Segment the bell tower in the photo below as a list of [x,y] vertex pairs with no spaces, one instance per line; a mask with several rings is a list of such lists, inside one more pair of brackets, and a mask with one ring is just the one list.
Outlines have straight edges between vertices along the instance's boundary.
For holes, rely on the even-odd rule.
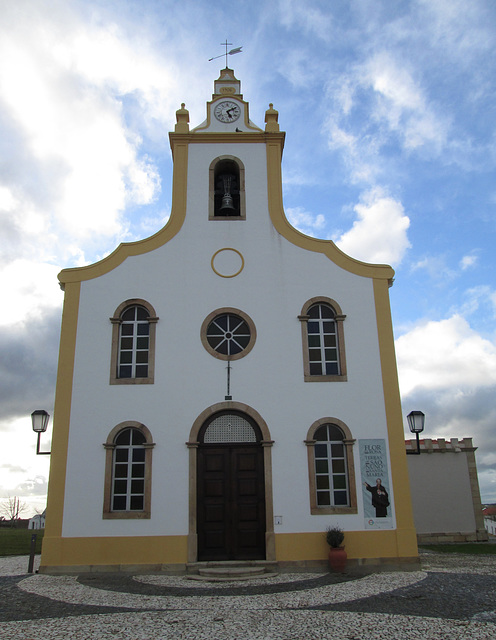
[[[192,158],[198,156],[198,150],[200,146],[210,155],[209,170],[208,220],[246,220],[246,200],[245,167],[247,159],[251,161],[256,156],[255,164],[260,168],[266,166],[268,143],[273,144],[280,167],[285,134],[279,131],[278,114],[271,103],[265,115],[266,126],[264,130],[252,122],[249,115],[249,104],[243,98],[240,81],[236,78],[232,69],[226,67],[220,71],[218,79],[214,81],[214,92],[211,100],[206,103],[206,118],[202,123],[190,130],[189,125],[189,113],[183,103],[176,113],[177,121],[174,132],[169,134],[175,162],[175,175],[184,182],[186,175],[177,173],[176,158],[178,147],[186,148],[190,160],[189,165],[193,166]],[[186,188],[190,190],[193,177],[189,172]],[[267,213],[267,194],[265,190],[264,206],[261,208]],[[263,184],[267,185],[267,173],[263,177]],[[173,215],[176,208],[173,201]],[[195,190],[199,189],[196,181]]]

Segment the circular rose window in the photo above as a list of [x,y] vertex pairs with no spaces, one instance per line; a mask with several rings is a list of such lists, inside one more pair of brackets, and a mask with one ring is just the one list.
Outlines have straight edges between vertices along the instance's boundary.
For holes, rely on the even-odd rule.
[[218,358],[228,360],[238,359],[246,355],[252,349],[255,339],[256,333],[254,325],[250,318],[242,312],[236,309],[222,309],[212,313],[205,320],[202,326],[202,342],[209,353]]

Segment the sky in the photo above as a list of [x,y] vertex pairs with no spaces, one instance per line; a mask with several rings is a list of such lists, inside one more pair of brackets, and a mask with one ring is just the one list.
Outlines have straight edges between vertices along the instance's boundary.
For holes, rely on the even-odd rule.
[[[225,39],[243,52],[228,59],[250,104],[251,121],[263,128],[265,111],[272,102],[286,136],[283,164],[284,211],[291,223],[306,234],[331,240],[357,260],[392,264],[397,274],[390,292],[403,411],[420,410],[426,414],[425,438],[472,437],[475,443],[482,502],[496,502],[496,251],[496,145],[496,3],[489,0],[218,0],[0,0],[0,296],[4,302],[0,316],[0,497],[17,496],[26,504],[25,517],[45,507],[50,456],[36,456],[30,414],[35,409],[53,410],[62,300],[56,274],[63,268],[91,264],[112,252],[120,242],[142,239],[159,230],[168,219],[171,205],[172,163],[167,133],[175,127],[175,111],[186,102],[192,128],[205,120],[205,105],[226,59],[208,60],[223,53]],[[42,448],[50,449],[50,428],[42,438]]]

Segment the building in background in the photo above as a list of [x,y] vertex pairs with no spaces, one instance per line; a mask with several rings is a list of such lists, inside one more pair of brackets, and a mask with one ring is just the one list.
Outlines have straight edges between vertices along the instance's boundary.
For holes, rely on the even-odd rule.
[[46,510],[41,514],[36,514],[31,518],[29,519],[28,524],[28,529],[37,529],[35,530],[43,529],[45,528],[45,524]]
[[342,253],[332,242],[303,236],[289,224],[283,212],[281,166],[285,134],[279,130],[277,111],[270,104],[263,129],[253,123],[232,69],[222,69],[203,123],[190,131],[188,111],[182,105],[170,140],[174,164],[172,212],[167,225],[151,238],[119,246],[115,252],[94,265],[62,271],[59,277],[65,291],[46,526],[40,571],[57,572],[91,569],[183,569],[200,561],[266,561],[286,565],[323,563],[328,554],[324,533],[329,524],[343,527],[348,558],[354,563],[414,563],[417,557],[388,292],[394,273],[390,266],[364,264]]
[[[415,526],[419,543],[487,541],[488,537],[485,527],[478,480],[474,446],[471,438],[445,440],[439,437],[437,440],[425,439],[420,441],[420,455],[408,455],[408,464]],[[406,441],[407,451],[416,450],[416,440]]]
[[492,536],[496,536],[496,505],[487,505],[483,510],[484,525],[486,530],[488,534]]

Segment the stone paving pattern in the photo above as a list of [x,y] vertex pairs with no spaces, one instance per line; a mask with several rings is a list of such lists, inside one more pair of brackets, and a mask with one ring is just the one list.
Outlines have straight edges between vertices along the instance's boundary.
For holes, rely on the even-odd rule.
[[274,577],[243,582],[213,583],[191,581],[182,576],[106,574],[83,574],[78,576],[27,575],[27,558],[0,558],[0,640],[111,640],[165,640],[169,639],[256,640],[398,640],[418,638],[424,640],[496,640],[496,556],[468,556],[422,553],[420,571],[373,573],[368,575],[320,573],[283,573]]

